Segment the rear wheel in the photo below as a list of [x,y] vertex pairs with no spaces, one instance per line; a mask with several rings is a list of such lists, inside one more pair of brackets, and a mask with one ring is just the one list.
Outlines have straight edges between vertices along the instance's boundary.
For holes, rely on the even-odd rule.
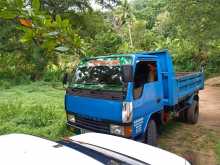
[[155,146],[157,145],[157,127],[156,122],[152,119],[151,119],[148,124],[147,129],[146,136],[145,134],[145,139],[146,143],[150,145]]
[[194,100],[191,106],[187,111],[187,116],[186,114],[187,120],[187,122],[191,124],[196,124],[198,122],[199,112],[199,102],[195,100]]
[[178,118],[177,119],[182,122],[186,122],[186,110],[182,110],[184,111],[180,111],[179,114]]

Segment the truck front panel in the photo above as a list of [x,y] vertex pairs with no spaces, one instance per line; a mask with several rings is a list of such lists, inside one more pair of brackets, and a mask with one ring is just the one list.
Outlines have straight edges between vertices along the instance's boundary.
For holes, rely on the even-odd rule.
[[66,95],[66,106],[67,114],[68,112],[77,114],[83,117],[86,117],[97,120],[110,121],[117,122],[121,122],[122,118],[121,116],[122,112],[122,102],[120,101],[109,100],[92,98],[79,96],[70,95]]

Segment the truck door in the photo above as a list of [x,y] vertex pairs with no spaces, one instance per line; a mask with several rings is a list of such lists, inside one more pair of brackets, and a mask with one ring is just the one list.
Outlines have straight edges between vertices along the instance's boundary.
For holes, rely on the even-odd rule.
[[[133,116],[134,122],[134,129],[136,130],[136,134],[140,133],[144,128],[146,124],[144,126],[144,123],[153,112],[160,111],[162,108],[162,92],[161,75],[158,74],[160,70],[160,68],[157,61],[155,60],[151,60],[147,59],[145,60],[137,60],[135,70],[133,89],[133,98],[134,112]],[[138,121],[137,123],[141,123],[140,121],[142,121],[141,127],[135,125],[136,121]]]

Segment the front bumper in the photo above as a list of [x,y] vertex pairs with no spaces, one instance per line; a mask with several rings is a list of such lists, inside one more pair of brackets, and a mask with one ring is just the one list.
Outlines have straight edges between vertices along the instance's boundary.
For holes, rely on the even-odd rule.
[[[79,129],[83,129],[94,132],[108,134],[112,134],[111,132],[111,126],[113,125],[117,125],[126,128],[130,127],[131,129],[132,127],[131,123],[118,123],[106,121],[100,121],[86,118],[73,114],[71,114],[75,116],[75,122],[71,122],[70,120],[67,120],[67,125],[70,130]],[[132,138],[132,133],[131,131],[130,135],[123,136],[121,135],[113,134],[114,135],[128,138]]]
[[75,123],[68,121],[67,122],[67,126],[71,128],[71,127],[74,128],[81,129],[85,129],[93,132],[102,133],[110,134],[110,129],[108,125],[106,124],[97,124],[96,126],[96,123],[87,122],[84,120],[77,120],[77,118]]

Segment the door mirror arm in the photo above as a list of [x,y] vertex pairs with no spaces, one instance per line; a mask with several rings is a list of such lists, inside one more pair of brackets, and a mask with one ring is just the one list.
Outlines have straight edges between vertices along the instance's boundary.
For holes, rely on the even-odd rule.
[[125,84],[129,82],[133,82],[133,69],[132,65],[122,65],[122,79]]
[[62,82],[63,84],[63,88],[66,84],[67,86],[68,80],[68,73],[64,73]]

